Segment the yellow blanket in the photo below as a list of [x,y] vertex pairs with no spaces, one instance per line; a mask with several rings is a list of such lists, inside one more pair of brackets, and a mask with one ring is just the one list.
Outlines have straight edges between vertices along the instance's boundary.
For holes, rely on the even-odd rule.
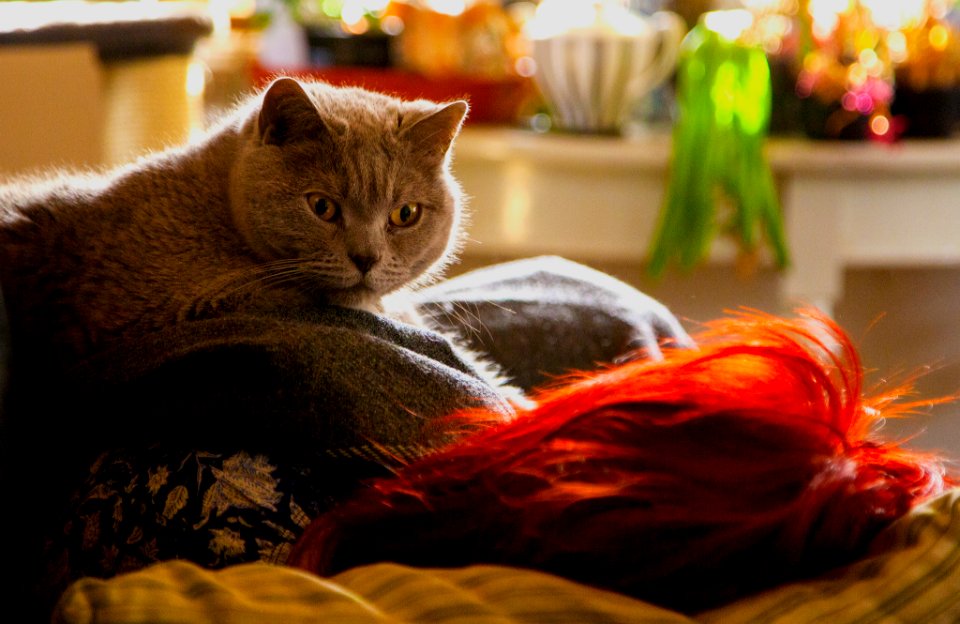
[[387,563],[356,568],[327,579],[285,567],[259,563],[245,564],[213,572],[185,562],[170,561],[108,580],[83,579],[73,584],[61,599],[54,616],[54,624],[244,624],[248,623],[357,624],[406,623],[481,624],[592,624],[666,624],[699,622],[708,624],[807,623],[851,624],[862,621],[911,624],[960,621],[960,488],[914,510],[877,537],[873,556],[828,576],[812,581],[784,586],[691,618],[615,593],[599,590],[546,574],[512,568],[479,565],[461,569],[419,569]]

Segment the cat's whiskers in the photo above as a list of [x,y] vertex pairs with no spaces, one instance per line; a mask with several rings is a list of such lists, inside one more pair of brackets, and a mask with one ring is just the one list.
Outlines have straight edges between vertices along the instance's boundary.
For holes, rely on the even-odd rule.
[[443,306],[442,313],[447,318],[455,319],[455,324],[467,329],[479,339],[484,332],[491,340],[495,337],[483,321],[480,309],[481,304],[491,305],[509,314],[516,314],[516,310],[491,300],[481,301],[448,301],[449,306]]
[[473,334],[478,337],[483,333],[484,328],[484,324],[480,315],[478,306],[474,305],[471,309],[466,302],[451,302],[449,309],[445,305],[441,311],[445,317],[455,319],[454,324],[467,329]]
[[231,274],[219,287],[219,297],[228,298],[246,294],[260,288],[266,288],[296,284],[309,284],[317,287],[320,280],[316,280],[316,273],[304,269],[315,268],[314,263],[300,259],[285,259],[270,262],[259,265]]

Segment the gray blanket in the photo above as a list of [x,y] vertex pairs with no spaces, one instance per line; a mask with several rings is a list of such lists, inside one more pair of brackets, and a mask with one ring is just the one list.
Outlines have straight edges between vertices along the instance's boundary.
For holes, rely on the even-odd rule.
[[541,256],[491,266],[450,279],[416,294],[421,311],[429,317],[440,331],[458,337],[472,351],[484,354],[504,371],[509,380],[528,392],[553,383],[568,372],[593,370],[600,366],[642,357],[660,358],[662,348],[688,348],[693,343],[679,322],[663,304],[605,273],[556,256]]
[[572,370],[584,370],[630,357],[659,356],[661,345],[688,346],[690,341],[680,324],[662,305],[625,284],[579,264],[550,256],[481,269],[418,292],[415,302],[439,332],[432,332],[361,311],[337,308],[283,309],[260,316],[238,315],[185,323],[100,354],[63,379],[21,373],[14,353],[3,433],[4,459],[14,458],[14,472],[25,460],[47,472],[53,480],[62,480],[105,449],[171,442],[205,448],[225,448],[290,454],[368,444],[385,446],[432,444],[444,433],[433,425],[438,418],[463,408],[482,407],[507,415],[512,409],[498,389],[485,382],[451,344],[451,337],[474,351],[487,353],[515,384],[528,391]]

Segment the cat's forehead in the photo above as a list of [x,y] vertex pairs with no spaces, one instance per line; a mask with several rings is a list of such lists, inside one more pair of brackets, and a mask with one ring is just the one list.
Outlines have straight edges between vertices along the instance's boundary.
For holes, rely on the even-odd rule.
[[366,128],[376,131],[398,130],[437,109],[439,105],[425,100],[407,101],[380,93],[352,87],[336,87],[321,83],[309,83],[304,86],[307,93],[316,106],[319,113],[328,124],[336,125],[343,124],[338,130],[355,130]]

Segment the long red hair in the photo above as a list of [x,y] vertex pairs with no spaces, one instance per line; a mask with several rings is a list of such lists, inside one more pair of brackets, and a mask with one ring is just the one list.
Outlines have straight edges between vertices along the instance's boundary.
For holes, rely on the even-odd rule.
[[873,535],[915,505],[943,491],[949,480],[940,458],[879,439],[878,422],[938,401],[909,401],[909,384],[864,398],[860,360],[850,340],[834,322],[814,311],[789,319],[744,311],[705,325],[696,349],[667,351],[663,361],[643,360],[565,378],[535,395],[536,405],[506,423],[483,411],[457,414],[450,421],[470,432],[446,447],[402,468],[394,477],[375,481],[339,508],[313,521],[295,547],[289,563],[324,575],[363,563],[387,560],[425,566],[454,566],[485,562],[537,568],[691,612],[785,581],[815,574],[862,556]]

